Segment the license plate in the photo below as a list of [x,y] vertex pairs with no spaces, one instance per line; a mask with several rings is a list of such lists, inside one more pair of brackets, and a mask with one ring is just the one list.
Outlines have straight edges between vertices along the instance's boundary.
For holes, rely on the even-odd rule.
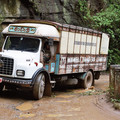
[[0,78],[0,83],[2,83],[2,78]]

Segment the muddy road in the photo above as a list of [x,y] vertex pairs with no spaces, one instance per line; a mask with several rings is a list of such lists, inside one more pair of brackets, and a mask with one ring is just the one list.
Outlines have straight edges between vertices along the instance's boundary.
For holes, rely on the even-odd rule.
[[113,105],[109,103],[106,97],[106,92],[105,92],[108,88],[109,80],[109,76],[107,75],[102,75],[100,79],[100,80],[95,82],[95,87],[92,88],[88,90],[79,89],[71,88],[63,90],[55,91],[53,91],[52,97],[45,97],[42,99],[38,101],[32,100],[32,95],[31,97],[30,92],[18,91],[3,91],[3,92],[0,96],[0,120],[119,120],[120,118],[120,112],[116,110],[111,106]]

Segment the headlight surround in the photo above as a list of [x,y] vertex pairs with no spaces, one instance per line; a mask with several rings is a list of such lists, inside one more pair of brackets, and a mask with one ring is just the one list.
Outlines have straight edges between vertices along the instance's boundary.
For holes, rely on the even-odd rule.
[[17,76],[24,76],[25,75],[25,71],[23,70],[17,70],[16,73]]

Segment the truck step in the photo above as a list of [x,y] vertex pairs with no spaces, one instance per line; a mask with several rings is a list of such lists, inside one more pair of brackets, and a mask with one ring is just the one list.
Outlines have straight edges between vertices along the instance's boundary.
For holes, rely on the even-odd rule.
[[51,84],[55,84],[57,82],[55,81],[50,81]]
[[50,81],[52,89],[53,87],[54,89],[56,81]]

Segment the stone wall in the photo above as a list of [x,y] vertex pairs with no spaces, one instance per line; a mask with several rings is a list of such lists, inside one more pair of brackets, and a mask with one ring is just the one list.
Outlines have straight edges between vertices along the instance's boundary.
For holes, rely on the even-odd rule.
[[[79,5],[78,0],[1,0],[0,3],[1,7],[0,8],[0,22],[2,17],[5,20],[1,22],[4,23],[2,24],[12,22],[17,19],[28,19],[26,18],[37,19],[50,20],[62,23],[66,23],[71,24],[78,25],[82,26],[82,23],[80,15],[78,13]],[[88,5],[89,9],[90,9],[94,12],[98,12],[100,10],[104,7],[104,0],[86,0],[88,1]]]

